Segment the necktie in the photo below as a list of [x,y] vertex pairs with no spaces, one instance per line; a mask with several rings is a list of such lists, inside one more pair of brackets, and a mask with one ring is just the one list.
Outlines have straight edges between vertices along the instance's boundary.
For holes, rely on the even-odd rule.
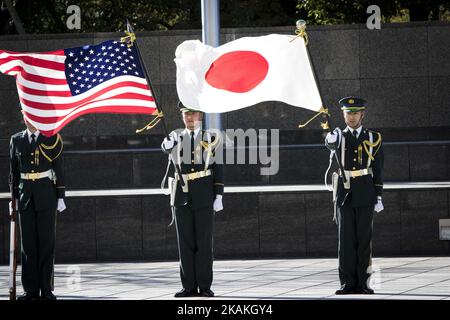
[[353,130],[353,135],[355,138],[356,140],[357,138],[358,133],[357,130]]
[[33,134],[35,133],[31,134],[31,147],[33,151],[36,149],[36,145],[35,134]]
[[194,151],[195,153],[194,144],[194,131],[191,131],[190,136],[191,134],[191,161],[195,160],[194,159]]

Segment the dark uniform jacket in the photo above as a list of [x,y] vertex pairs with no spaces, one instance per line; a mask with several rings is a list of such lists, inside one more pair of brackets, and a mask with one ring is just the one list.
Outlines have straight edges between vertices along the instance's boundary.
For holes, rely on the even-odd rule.
[[[29,204],[33,197],[35,209],[40,210],[54,207],[58,198],[64,198],[65,194],[62,149],[63,147],[61,138],[59,134],[48,138],[40,133],[36,140],[36,149],[33,151],[28,138],[27,129],[12,136],[10,142],[10,183],[12,190],[13,197],[19,199],[19,205],[18,210],[24,210]],[[20,173],[34,173],[43,172],[52,169],[56,176],[56,181],[53,181],[49,178],[36,179],[36,181],[21,179]]]
[[[188,185],[188,192],[183,192],[180,181],[178,181],[177,186],[174,205],[179,206],[186,205],[190,200],[194,209],[202,208],[208,206],[212,207],[216,195],[222,195],[224,190],[223,175],[223,164],[218,164],[210,162],[207,168],[212,171],[211,175],[199,178],[191,181],[187,181]],[[188,174],[205,170],[205,161],[206,157],[203,154],[208,140],[204,130],[200,131],[195,139],[194,147],[194,151],[187,151],[191,152],[190,163],[185,163],[182,161],[177,161],[182,174]],[[187,130],[183,130],[179,135],[178,144],[188,145],[182,141],[190,141],[191,138]],[[167,150],[162,147],[163,151],[167,154],[171,153],[176,156],[176,150],[178,146],[177,144],[173,149]],[[175,170],[172,163],[171,168],[171,172],[169,175],[174,176]],[[181,149],[179,158],[183,159],[183,154],[186,150]],[[214,137],[212,137],[210,142],[214,143]],[[173,131],[170,136],[177,135]],[[214,156],[214,148],[213,153]]]
[[[342,163],[345,170],[354,170],[367,169],[369,157],[368,152],[370,148],[369,132],[372,132],[373,138],[373,144],[371,156],[373,157],[368,168],[372,168],[373,175],[365,175],[357,177],[350,177],[350,190],[344,188],[342,177],[339,177],[337,189],[337,205],[342,206],[347,199],[350,199],[352,207],[362,207],[375,205],[377,201],[377,196],[382,196],[383,184],[383,180],[382,173],[383,169],[384,157],[381,134],[367,129],[363,127],[357,140],[348,129],[341,131],[345,139],[345,163]],[[341,155],[342,142],[340,142],[337,153],[340,159]],[[332,146],[326,145],[330,148]]]

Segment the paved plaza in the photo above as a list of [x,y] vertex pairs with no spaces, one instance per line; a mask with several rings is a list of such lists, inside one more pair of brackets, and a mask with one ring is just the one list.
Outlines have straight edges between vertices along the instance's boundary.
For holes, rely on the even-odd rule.
[[[216,295],[214,299],[285,300],[297,299],[301,300],[316,299],[389,299],[450,300],[450,257],[403,257],[399,258],[373,258],[374,273],[371,279],[371,286],[375,289],[376,295],[355,295],[337,296],[333,294],[339,286],[337,271],[337,259],[295,259],[273,260],[223,260],[214,262],[214,280],[212,288]],[[159,300],[174,299],[173,294],[180,289],[179,268],[178,262],[141,262],[137,263],[107,263],[64,265],[60,264],[55,266],[55,293],[59,299],[122,300]],[[1,286],[0,299],[8,299],[8,266],[0,266],[0,282]],[[18,294],[22,293],[19,266],[18,271]],[[189,298],[189,300],[202,299],[206,298]]]

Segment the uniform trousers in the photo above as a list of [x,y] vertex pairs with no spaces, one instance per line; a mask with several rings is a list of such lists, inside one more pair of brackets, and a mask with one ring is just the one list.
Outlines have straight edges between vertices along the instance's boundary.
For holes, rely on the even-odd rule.
[[369,266],[371,266],[372,246],[373,214],[374,206],[360,207],[352,207],[350,199],[347,199],[342,207],[338,207],[338,234],[339,242],[338,246],[339,266],[339,276],[341,284],[353,288],[363,287],[367,285],[367,281],[370,276]]
[[53,291],[54,285],[54,261],[55,243],[56,221],[56,202],[54,205],[42,210],[36,210],[34,206],[34,201],[32,196],[25,209],[19,211],[19,217],[21,237],[21,246],[22,282],[24,290],[27,292],[39,293],[39,289],[43,292],[48,291]]
[[184,289],[191,290],[196,290],[198,287],[201,291],[210,289],[213,278],[213,231],[214,215],[212,205],[200,208],[193,208],[190,200],[186,205],[175,207],[175,219],[177,234],[180,263],[180,275],[182,283]]

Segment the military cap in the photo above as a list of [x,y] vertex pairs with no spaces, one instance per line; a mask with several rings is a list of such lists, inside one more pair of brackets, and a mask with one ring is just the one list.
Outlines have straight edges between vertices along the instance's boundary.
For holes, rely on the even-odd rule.
[[339,100],[339,105],[341,106],[341,110],[345,111],[346,112],[353,112],[362,111],[366,109],[366,105],[367,101],[361,98],[350,96],[351,97],[346,97]]
[[180,112],[184,113],[185,112],[202,112],[199,110],[197,110],[191,107],[186,107],[180,100],[177,105],[178,109],[179,107]]

